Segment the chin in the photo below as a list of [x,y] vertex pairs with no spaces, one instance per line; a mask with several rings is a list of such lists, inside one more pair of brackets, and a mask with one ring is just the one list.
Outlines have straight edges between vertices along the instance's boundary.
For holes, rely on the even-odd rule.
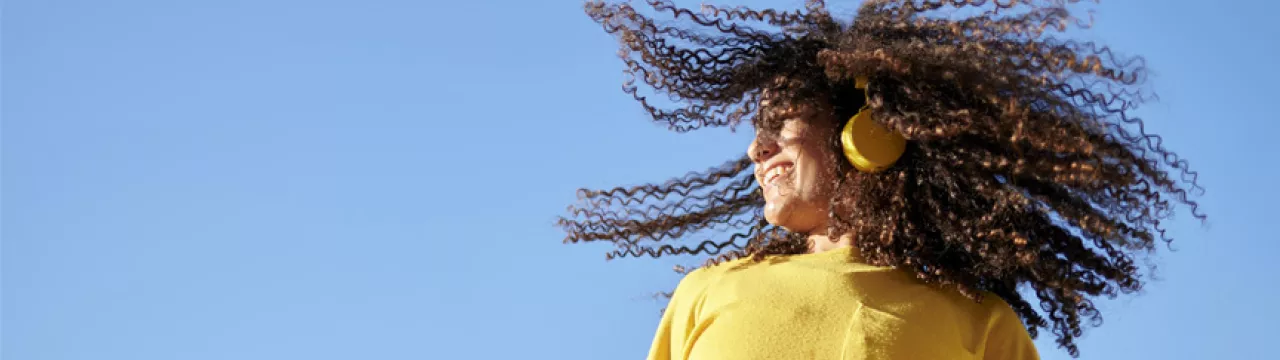
[[780,227],[790,232],[797,233],[809,233],[819,227],[817,222],[807,220],[812,220],[819,215],[815,209],[788,201],[776,204],[767,204],[763,213],[765,219],[769,224]]
[[779,216],[775,215],[771,216],[770,214],[765,214],[765,220],[771,225],[787,228],[783,223],[778,217]]
[[794,225],[790,222],[791,218],[794,211],[792,205],[785,203],[780,204],[773,204],[767,205],[763,215],[765,219],[769,224],[780,227],[792,232],[796,231]]

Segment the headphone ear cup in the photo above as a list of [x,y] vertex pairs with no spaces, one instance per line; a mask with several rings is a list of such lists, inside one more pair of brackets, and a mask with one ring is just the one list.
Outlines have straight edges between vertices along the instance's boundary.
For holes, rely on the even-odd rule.
[[868,173],[873,173],[881,171],[893,165],[905,153],[906,139],[900,135],[885,128],[874,121],[868,110],[864,108],[852,117],[843,127],[840,138],[845,156],[854,167],[860,171]]

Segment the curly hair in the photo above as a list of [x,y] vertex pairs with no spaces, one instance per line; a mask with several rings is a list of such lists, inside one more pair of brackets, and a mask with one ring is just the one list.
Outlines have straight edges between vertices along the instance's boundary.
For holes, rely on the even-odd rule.
[[[861,173],[842,160],[835,176],[829,235],[852,235],[866,262],[910,271],[920,280],[980,301],[984,293],[997,295],[1011,305],[1034,338],[1040,329],[1051,329],[1060,347],[1076,357],[1083,323],[1102,324],[1092,299],[1137,291],[1143,286],[1143,274],[1134,261],[1154,252],[1160,242],[1172,242],[1161,225],[1182,204],[1199,220],[1206,220],[1189,196],[1203,192],[1188,164],[1143,129],[1143,121],[1127,114],[1150,97],[1139,87],[1148,72],[1143,58],[1122,56],[1105,46],[1051,36],[1092,25],[1070,14],[1069,1],[867,0],[850,21],[837,21],[821,1],[810,0],[803,10],[785,11],[705,6],[698,13],[661,0],[647,0],[654,11],[672,18],[663,24],[626,3],[587,2],[586,13],[621,42],[620,56],[628,76],[623,87],[658,123],[678,132],[750,123],[761,137],[776,133],[782,122],[761,104],[774,99],[795,104],[825,102],[844,120],[865,106],[877,122],[909,139],[907,151],[895,166],[878,173]],[[580,200],[559,221],[569,243],[607,241],[617,246],[607,258],[681,255],[704,256],[706,266],[733,259],[808,252],[806,234],[794,234],[763,221],[763,198],[746,156],[663,183],[578,192]],[[664,106],[643,93],[637,79],[649,91],[671,100]],[[871,79],[865,91],[853,86],[858,75]],[[833,132],[830,156],[839,156],[838,132]],[[946,12],[971,10],[968,17]]]

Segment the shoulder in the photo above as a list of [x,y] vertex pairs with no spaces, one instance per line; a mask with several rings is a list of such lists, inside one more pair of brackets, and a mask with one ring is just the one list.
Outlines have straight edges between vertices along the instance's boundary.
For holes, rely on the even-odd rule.
[[985,311],[990,323],[1015,323],[1021,326],[1021,318],[1015,311],[1010,304],[1000,297],[992,293],[988,293],[982,299],[981,304]]
[[955,311],[961,311],[969,314],[972,319],[980,323],[985,323],[988,330],[1015,328],[1023,328],[1021,318],[1009,303],[998,295],[989,292],[985,293],[979,301],[959,294],[958,291],[951,291],[952,303],[956,305]]
[[749,260],[747,259],[737,259],[724,262],[718,264],[699,267],[687,273],[680,281],[678,288],[691,288],[702,287],[709,283],[713,282],[720,277],[730,269],[737,267]]
[[1039,356],[1029,332],[1021,317],[1008,302],[994,294],[988,294],[983,298],[982,305],[987,315],[984,354],[986,359],[1038,359]]
[[712,284],[717,282],[727,274],[751,264],[750,258],[743,258],[723,262],[718,264],[699,267],[689,272],[682,278],[677,286],[673,296],[691,296],[695,293],[699,293]]

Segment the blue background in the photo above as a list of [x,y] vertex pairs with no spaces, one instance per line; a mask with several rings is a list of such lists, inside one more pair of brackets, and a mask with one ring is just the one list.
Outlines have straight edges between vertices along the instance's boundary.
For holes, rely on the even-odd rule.
[[[584,15],[579,1],[269,1],[7,1],[3,5],[3,340],[1,357],[7,360],[80,359],[576,359],[642,358],[663,304],[650,295],[677,283],[670,261],[603,261],[608,246],[565,246],[553,221],[574,199],[574,189],[665,180],[740,155],[750,134],[716,130],[679,136],[647,122],[642,110],[618,89],[622,79],[615,41]],[[1280,317],[1273,212],[1278,199],[1275,135],[1280,33],[1273,18],[1279,3],[1262,1],[1104,1],[1091,36],[1149,60],[1161,101],[1139,110],[1149,128],[1195,165],[1208,192],[1201,200],[1211,222],[1205,227],[1184,212],[1170,225],[1177,250],[1157,257],[1160,277],[1142,295],[1101,302],[1107,322],[1080,342],[1087,359],[1266,358]],[[1067,358],[1045,335],[1038,341],[1046,359]],[[744,2],[794,8],[800,0]]]

